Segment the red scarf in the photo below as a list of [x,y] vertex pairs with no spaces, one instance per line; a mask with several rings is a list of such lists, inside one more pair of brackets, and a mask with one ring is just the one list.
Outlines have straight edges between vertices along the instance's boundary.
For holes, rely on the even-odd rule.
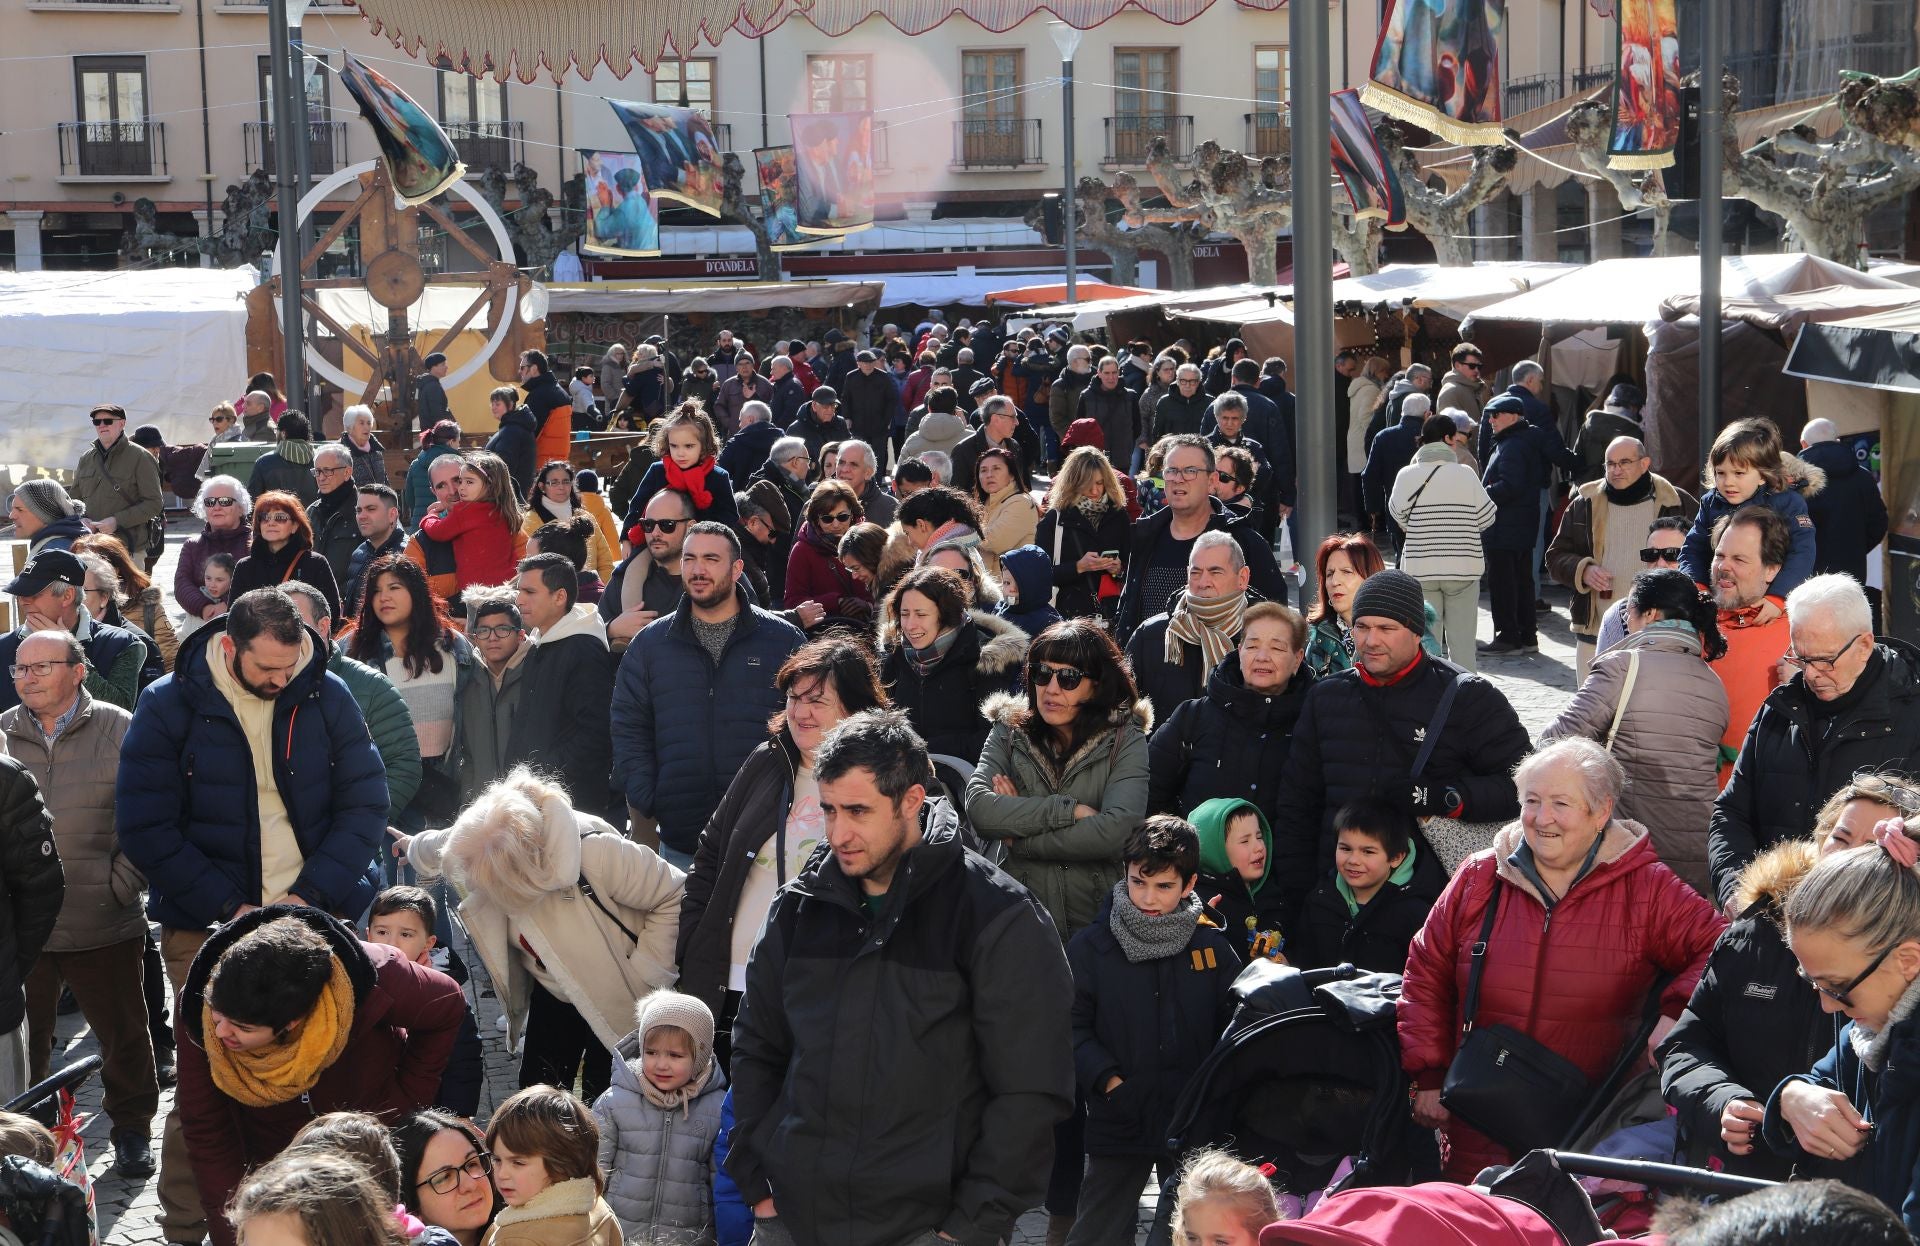
[[1424,655],[1424,649],[1418,649],[1413,661],[1400,671],[1384,679],[1377,678],[1356,661],[1353,668],[1365,684],[1375,687],[1384,687],[1396,685],[1406,679],[1421,667]]
[[681,469],[670,455],[661,460],[664,466],[668,487],[688,494],[693,501],[697,512],[709,509],[713,502],[712,494],[707,484],[708,477],[715,465],[715,460],[710,456],[704,458],[689,468]]

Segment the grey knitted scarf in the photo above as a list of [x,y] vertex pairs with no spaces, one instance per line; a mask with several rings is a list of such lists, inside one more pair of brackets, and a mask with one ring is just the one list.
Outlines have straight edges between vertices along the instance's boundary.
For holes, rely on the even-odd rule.
[[1175,955],[1186,949],[1198,924],[1202,909],[1198,894],[1192,894],[1173,912],[1163,915],[1150,915],[1142,912],[1131,902],[1125,880],[1115,884],[1109,928],[1129,962],[1136,964]]

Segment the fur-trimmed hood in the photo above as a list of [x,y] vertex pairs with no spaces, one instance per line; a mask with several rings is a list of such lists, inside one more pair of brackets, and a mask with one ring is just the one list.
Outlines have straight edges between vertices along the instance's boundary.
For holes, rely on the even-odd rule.
[[[1800,493],[1803,498],[1811,498],[1823,491],[1828,480],[1824,470],[1801,457],[1790,453],[1782,453],[1781,471],[1787,482],[1787,487]],[[1711,461],[1703,466],[1701,479],[1703,491],[1714,489]]]
[[[981,706],[982,713],[990,722],[1001,723],[1011,728],[1019,724],[1020,717],[1028,709],[1028,698],[1024,692],[996,694],[985,699]],[[1120,727],[1131,717],[1143,734],[1151,734],[1154,726],[1155,716],[1153,705],[1147,698],[1141,697],[1135,701],[1130,709],[1124,706],[1116,707],[1109,716],[1110,727]]]
[[[968,609],[967,617],[975,626],[979,640],[979,656],[977,667],[984,673],[998,675],[1017,670],[1025,661],[1031,639],[1023,629],[1003,617],[977,609]],[[901,640],[891,611],[882,615],[877,635],[879,651],[884,654]]]
[[1742,870],[1735,891],[1736,910],[1744,915],[1756,905],[1764,905],[1763,913],[1778,925],[1782,924],[1786,900],[1793,888],[1809,873],[1819,860],[1818,846],[1810,839],[1796,838],[1780,842],[1759,855]]

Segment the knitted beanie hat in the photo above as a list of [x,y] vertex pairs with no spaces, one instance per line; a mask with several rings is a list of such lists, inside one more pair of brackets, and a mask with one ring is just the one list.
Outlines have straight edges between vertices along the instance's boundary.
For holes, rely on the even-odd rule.
[[37,478],[17,484],[13,495],[30,511],[45,523],[53,523],[62,518],[80,515],[84,509],[80,503],[72,499],[60,483],[52,478]]
[[661,989],[643,998],[637,1006],[636,1027],[642,1047],[650,1030],[665,1026],[676,1027],[687,1033],[695,1042],[694,1065],[696,1069],[705,1068],[712,1052],[715,1028],[715,1020],[709,1007],[697,997]]
[[1406,572],[1387,568],[1367,578],[1355,593],[1352,602],[1351,617],[1355,620],[1368,616],[1384,618],[1401,624],[1416,633],[1425,634],[1425,600],[1419,580]]

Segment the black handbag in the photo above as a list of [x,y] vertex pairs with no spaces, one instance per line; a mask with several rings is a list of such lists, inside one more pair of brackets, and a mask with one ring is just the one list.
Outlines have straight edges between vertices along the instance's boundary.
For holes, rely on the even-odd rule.
[[1477,1026],[1476,1021],[1483,970],[1504,883],[1496,876],[1477,943],[1473,944],[1462,1025],[1462,1042],[1449,1067],[1441,1093],[1441,1104],[1454,1116],[1517,1154],[1560,1145],[1580,1118],[1593,1090],[1581,1068],[1526,1034],[1505,1025]]

